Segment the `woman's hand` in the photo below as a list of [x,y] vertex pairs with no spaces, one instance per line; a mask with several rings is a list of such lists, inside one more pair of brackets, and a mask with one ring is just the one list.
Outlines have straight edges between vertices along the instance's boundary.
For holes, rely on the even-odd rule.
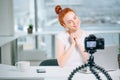
[[75,45],[75,38],[73,34],[70,34],[70,39],[72,44]]
[[70,36],[73,43],[74,41],[74,43],[77,47],[80,43],[79,42],[79,40],[81,36],[81,34],[75,33],[71,33]]

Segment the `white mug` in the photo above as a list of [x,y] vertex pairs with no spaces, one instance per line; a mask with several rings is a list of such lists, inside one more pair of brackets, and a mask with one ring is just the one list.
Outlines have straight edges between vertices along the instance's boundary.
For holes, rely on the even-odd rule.
[[30,66],[30,62],[28,61],[20,61],[15,64],[18,70],[22,72],[30,71],[29,70]]

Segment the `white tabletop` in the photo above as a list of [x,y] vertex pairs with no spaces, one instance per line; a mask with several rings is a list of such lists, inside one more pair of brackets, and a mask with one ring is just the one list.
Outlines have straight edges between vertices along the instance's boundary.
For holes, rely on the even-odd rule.
[[[72,70],[76,68],[71,67],[64,67],[66,68],[57,67],[53,66],[55,67],[49,67],[41,66],[43,67],[37,66],[31,66],[28,72],[22,72],[18,71],[16,67],[14,66],[0,64],[0,80],[4,80],[2,79],[7,80],[11,79],[14,80],[12,79],[19,80],[31,80],[29,79],[34,80],[44,80],[42,79],[47,80],[67,80],[71,72],[72,71],[74,71]],[[77,80],[81,78],[83,80],[87,80],[91,79],[92,80],[96,80],[95,76],[93,74],[89,73],[90,74],[77,72],[73,77],[73,79],[71,80]],[[120,70],[116,70],[118,71],[113,71],[109,72],[109,73],[113,79],[114,80],[120,80]],[[44,73],[38,73],[37,74],[36,69],[45,69],[46,72]],[[105,78],[104,75],[100,73],[100,75],[102,79],[102,80],[106,80],[106,76]]]

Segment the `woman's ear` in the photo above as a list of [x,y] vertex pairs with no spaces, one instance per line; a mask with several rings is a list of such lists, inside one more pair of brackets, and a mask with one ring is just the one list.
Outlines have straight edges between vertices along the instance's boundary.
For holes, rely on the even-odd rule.
[[64,24],[62,24],[65,29],[66,27],[66,25]]
[[69,30],[67,26],[64,24],[63,25],[63,26],[67,32]]

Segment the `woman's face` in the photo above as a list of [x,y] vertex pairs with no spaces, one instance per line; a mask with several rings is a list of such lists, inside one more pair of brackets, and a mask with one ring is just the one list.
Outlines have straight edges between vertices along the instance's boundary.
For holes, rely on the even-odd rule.
[[74,31],[78,30],[80,27],[80,21],[76,14],[73,12],[68,12],[64,17],[63,19],[64,23],[64,27],[70,29],[68,30]]

